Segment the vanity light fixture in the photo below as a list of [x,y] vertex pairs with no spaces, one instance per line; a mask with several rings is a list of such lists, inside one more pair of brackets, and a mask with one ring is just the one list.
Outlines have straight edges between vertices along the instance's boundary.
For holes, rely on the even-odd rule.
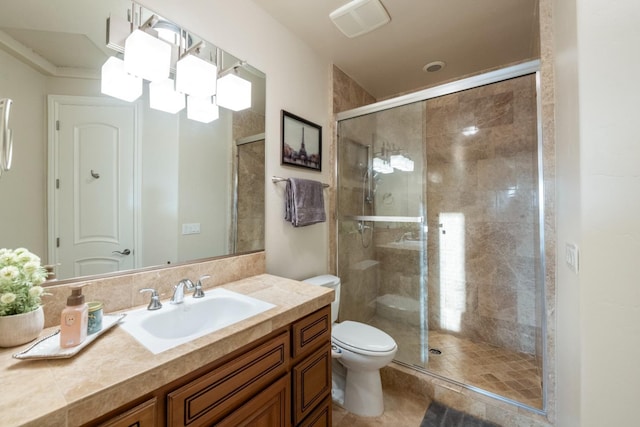
[[176,113],[185,108],[185,94],[175,91],[175,83],[173,79],[169,78],[158,82],[151,82],[149,85],[149,106],[154,109],[171,113]]
[[216,92],[217,66],[211,62],[197,56],[204,46],[204,42],[200,42],[195,46],[189,49],[176,64],[176,90],[185,94],[200,97],[213,96]]
[[242,78],[237,75],[237,70],[240,66],[234,66],[217,79],[217,104],[222,107],[235,111],[239,111],[251,107],[251,82]]
[[212,96],[205,97],[189,96],[187,98],[187,118],[204,123],[209,123],[219,118],[219,108]]
[[119,99],[130,102],[134,101],[142,95],[143,87],[142,78],[126,73],[124,65],[124,61],[112,55],[103,65],[101,71],[101,92]]
[[129,35],[125,41],[124,60],[125,69],[128,73],[150,81],[159,81],[167,79],[170,75],[171,57],[172,49],[170,44],[140,29],[136,29]]

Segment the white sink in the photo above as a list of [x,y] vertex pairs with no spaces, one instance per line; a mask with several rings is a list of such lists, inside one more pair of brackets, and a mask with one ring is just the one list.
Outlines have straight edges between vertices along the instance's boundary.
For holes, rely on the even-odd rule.
[[163,303],[163,307],[158,310],[150,311],[145,308],[128,312],[119,326],[124,329],[149,350],[156,354],[241,321],[275,307],[275,305],[247,296],[221,288],[206,290],[204,298],[194,299],[189,294],[185,296],[184,303],[178,304]]

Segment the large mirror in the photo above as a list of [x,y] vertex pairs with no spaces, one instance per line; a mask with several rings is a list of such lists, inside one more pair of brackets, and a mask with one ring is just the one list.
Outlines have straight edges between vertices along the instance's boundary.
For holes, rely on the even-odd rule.
[[[122,24],[142,9],[128,1],[114,0],[91,2],[84,0],[22,0],[3,4],[0,20],[0,98],[12,98],[13,165],[0,182],[1,217],[0,226],[0,247],[26,247],[41,256],[43,263],[55,265],[58,280],[179,263],[264,249],[264,132],[265,74],[205,41],[202,54],[217,64],[220,71],[235,65],[238,76],[251,82],[252,106],[237,112],[220,107],[218,119],[208,124],[188,119],[186,109],[174,114],[149,108],[149,84],[145,82],[142,96],[130,103],[101,94],[101,67],[109,57],[123,55],[107,46],[107,17]],[[185,37],[190,45],[200,41],[197,35],[189,33]],[[122,144],[121,134],[131,135],[130,143]],[[111,120],[123,123],[114,127]]]

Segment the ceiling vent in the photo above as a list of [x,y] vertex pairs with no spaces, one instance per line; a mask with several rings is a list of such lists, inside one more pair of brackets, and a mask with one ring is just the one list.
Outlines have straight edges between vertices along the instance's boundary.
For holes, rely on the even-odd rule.
[[369,32],[382,26],[390,21],[390,17],[384,7],[379,0],[353,0],[330,13],[330,18],[338,28],[349,38],[353,38]]

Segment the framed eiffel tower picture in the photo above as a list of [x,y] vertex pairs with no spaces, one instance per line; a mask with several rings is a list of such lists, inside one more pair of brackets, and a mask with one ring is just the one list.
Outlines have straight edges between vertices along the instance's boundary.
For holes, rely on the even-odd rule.
[[300,117],[286,111],[282,109],[282,116],[281,135],[282,139],[281,160],[281,165],[300,167],[320,171],[322,162],[321,152],[322,130],[320,126]]

